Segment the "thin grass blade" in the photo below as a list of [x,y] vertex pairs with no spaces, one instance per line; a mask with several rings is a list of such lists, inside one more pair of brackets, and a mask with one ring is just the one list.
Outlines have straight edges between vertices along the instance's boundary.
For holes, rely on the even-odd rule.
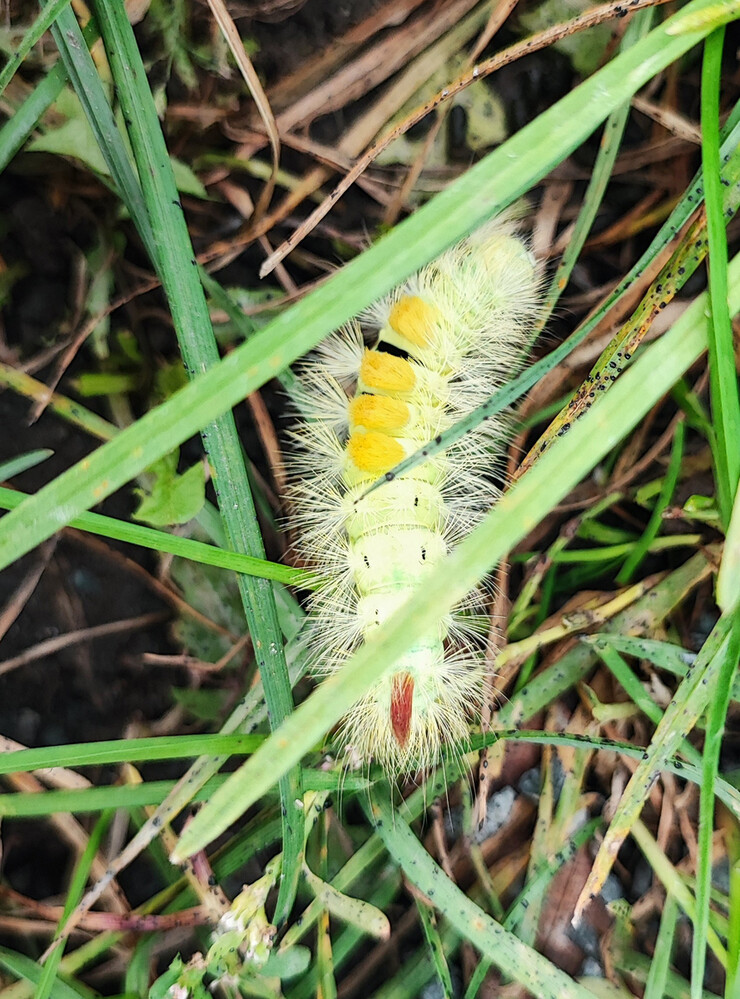
[[[168,300],[185,366],[191,377],[218,364],[219,354],[178,193],[176,183],[139,51],[123,4],[98,5],[99,24],[128,131],[156,246],[162,248],[155,260]],[[225,412],[203,429],[203,442],[212,465],[220,510],[231,548],[254,558],[264,559],[264,549],[233,414]],[[294,708],[271,583],[264,579],[239,574],[238,585],[269,708],[271,725],[276,727]],[[283,863],[275,922],[283,922],[292,907],[300,874],[303,845],[301,815],[296,803],[302,800],[299,770],[292,770],[281,781],[282,813],[284,817]]]
[[729,524],[732,507],[740,478],[740,408],[732,327],[727,304],[727,265],[728,255],[720,167],[719,116],[719,96],[722,55],[725,31],[723,26],[714,32],[705,41],[701,90],[702,164],[705,183],[709,260],[709,297],[710,305],[709,350],[710,391],[716,443],[713,448],[719,508],[725,525]]

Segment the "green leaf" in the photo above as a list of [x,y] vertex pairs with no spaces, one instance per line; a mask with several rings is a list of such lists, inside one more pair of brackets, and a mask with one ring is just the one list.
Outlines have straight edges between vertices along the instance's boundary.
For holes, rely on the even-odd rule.
[[109,171],[92,131],[80,108],[79,116],[69,119],[57,128],[51,129],[31,140],[26,147],[27,152],[41,152],[70,157],[82,162],[97,174],[109,176]]
[[154,982],[149,990],[149,999],[166,999],[169,991],[178,981],[184,967],[182,959],[178,954],[173,960],[169,968]]
[[213,689],[192,690],[194,689],[173,687],[172,694],[175,701],[182,706],[197,719],[205,721],[216,721],[223,716],[224,709],[228,704],[230,694],[229,690]]
[[183,194],[191,195],[206,200],[208,199],[208,193],[205,187],[192,170],[190,166],[174,157],[170,157],[176,185],[179,191]]
[[263,977],[270,978],[291,979],[303,974],[309,966],[311,958],[311,951],[307,947],[296,945],[282,950],[273,950],[270,955],[262,971]]
[[[67,120],[57,127],[48,129],[27,143],[26,152],[42,152],[71,157],[83,163],[96,173],[109,177],[110,171],[93,132],[83,112],[81,105],[70,91],[63,91],[54,109],[67,116]],[[208,200],[208,192],[189,165],[174,157],[170,157],[176,186],[181,193]]]
[[305,864],[303,872],[306,882],[318,901],[331,915],[357,927],[362,932],[382,940],[390,939],[391,928],[387,916],[377,908],[366,901],[348,896],[314,874]]
[[175,558],[171,565],[172,578],[186,602],[210,620],[224,629],[226,633],[215,630],[204,621],[188,613],[179,613],[173,624],[173,634],[186,653],[205,662],[215,663],[228,653],[234,643],[232,636],[241,635],[244,630],[244,618],[235,577],[232,573],[225,573],[218,568],[195,564],[183,559]]
[[136,373],[114,372],[86,372],[81,374],[76,378],[71,380],[72,386],[79,395],[86,398],[106,396],[131,392],[136,390],[140,384],[140,378]]
[[154,474],[155,480],[148,493],[141,489],[133,490],[141,499],[139,506],[133,515],[136,519],[157,527],[174,524],[184,524],[191,520],[199,513],[205,501],[205,477],[204,466],[201,461],[180,475],[176,470],[180,449],[167,455],[150,468],[150,472]]

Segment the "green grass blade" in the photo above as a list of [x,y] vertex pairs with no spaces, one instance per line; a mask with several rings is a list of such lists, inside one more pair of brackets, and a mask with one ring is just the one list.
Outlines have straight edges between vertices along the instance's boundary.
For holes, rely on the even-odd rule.
[[51,30],[69,78],[81,103],[112,177],[117,186],[119,194],[135,223],[140,236],[156,266],[157,260],[157,245],[153,236],[139,181],[132,167],[125,144],[116,124],[111,107],[81,30],[73,13],[68,7],[60,11]]
[[627,558],[616,579],[618,585],[626,585],[632,578],[635,571],[648,553],[660,530],[663,520],[663,513],[667,508],[678,480],[683,454],[684,433],[685,431],[684,422],[680,421],[676,427],[668,468],[664,477],[660,493],[656,501],[643,534]]
[[740,994],[740,822],[736,821],[734,825],[727,830],[726,839],[729,867],[728,931],[727,936],[728,961],[726,985],[724,995],[726,999],[736,999]]
[[[103,786],[69,790],[49,790],[42,793],[30,792],[19,792],[0,794],[0,817],[23,818],[46,816],[58,813],[68,813],[81,814],[109,809],[124,809],[129,810],[160,805],[165,802],[176,786],[175,780],[146,781],[140,784]],[[318,771],[307,771],[304,786],[306,790],[336,792],[340,787],[344,795],[353,792],[366,792],[369,785],[365,778],[353,776],[341,780],[337,775]],[[226,775],[217,775],[209,778],[195,794],[191,793],[189,800],[196,802],[205,802],[225,783]]]
[[600,632],[585,637],[581,640],[593,644],[598,651],[601,644],[605,644],[627,655],[650,660],[656,666],[679,676],[685,676],[687,668],[695,661],[696,654],[672,643],[630,635],[608,634]]
[[714,689],[710,692],[707,727],[703,753],[702,781],[700,786],[699,823],[696,869],[696,914],[692,944],[691,981],[691,999],[700,999],[703,986],[710,913],[710,897],[712,886],[713,841],[715,802],[715,789],[726,718],[729,705],[733,679],[740,661],[740,614],[736,613],[724,660],[721,664]]
[[[250,761],[230,778],[229,784],[196,817],[184,832],[175,854],[182,859],[201,848],[271,787],[277,774],[299,760],[407,647],[471,589],[489,569],[540,521],[543,516],[564,497],[583,475],[625,435],[698,357],[707,342],[703,295],[686,311],[670,332],[645,352],[605,396],[499,501],[495,508],[429,577],[427,585],[385,624],[372,644],[357,651],[338,673],[324,681]],[[740,285],[735,292],[733,309],[740,307]],[[740,257],[733,261],[733,274],[740,276]]]
[[[617,644],[622,634],[644,635],[662,627],[667,617],[678,608],[693,590],[713,574],[712,557],[700,551],[677,569],[653,585],[645,587],[640,597],[613,618],[597,638]],[[532,717],[586,677],[597,662],[588,639],[582,640],[563,654],[561,658],[514,693],[499,709],[496,716],[497,726],[504,729],[513,727]],[[634,638],[635,643],[656,644],[645,638]],[[684,658],[681,662],[685,674],[686,662]],[[676,672],[681,676],[681,670],[676,667]],[[629,654],[641,655],[640,651]]]
[[4,92],[8,84],[30,51],[57,18],[62,9],[68,5],[71,0],[51,0],[26,32],[16,50],[12,53],[0,75],[0,95]]
[[[141,58],[123,4],[97,4],[101,32],[127,126],[156,245],[163,249],[156,262],[170,307],[186,369],[192,377],[218,364],[219,354],[166,146]],[[203,441],[212,466],[220,510],[231,548],[255,558],[264,558],[264,548],[233,414],[226,411],[203,430]],[[239,575],[238,584],[270,712],[271,726],[277,726],[293,709],[292,693],[283,651],[282,639],[271,584],[262,578]],[[282,812],[284,819],[283,863],[275,922],[280,924],[291,910],[300,874],[303,848],[303,821],[297,803],[303,800],[298,769],[286,774],[281,782]]]
[[[137,857],[159,834],[162,827],[170,823],[187,805],[212,776],[216,774],[229,757],[212,753],[199,756],[163,800],[159,806],[120,854],[110,861],[107,874],[96,883],[84,897],[72,921],[94,904],[114,877]],[[259,679],[249,694],[240,701],[222,727],[221,734],[253,732],[256,727],[267,720],[267,711],[261,683]],[[305,669],[305,661],[299,656],[295,656],[290,663],[291,685],[297,683]]]
[[719,506],[725,525],[729,524],[730,514],[740,478],[740,409],[732,328],[727,303],[727,242],[720,174],[719,99],[722,54],[725,30],[722,26],[705,40],[701,94],[702,158],[709,244],[709,297],[710,303],[709,352],[710,390],[716,442],[714,453]]
[[22,147],[39,121],[59,95],[68,77],[61,60],[37,85],[29,96],[0,129],[0,172],[4,171],[15,155]]
[[204,754],[247,755],[255,751],[264,740],[263,735],[227,734],[173,736],[115,740],[18,750],[0,754],[0,774],[27,772],[46,768],[96,766],[115,763],[178,759],[194,757]]
[[[9,479],[20,474],[28,469],[36,466],[52,456],[54,452],[49,449],[38,449],[18,456],[0,464],[0,480]],[[19,503],[22,499],[24,494],[20,494]]]
[[[632,834],[655,875],[662,883],[667,893],[673,897],[695,925],[697,920],[695,899],[686,883],[670,862],[642,822],[638,820],[634,824]],[[707,940],[720,964],[726,968],[727,955],[718,934],[714,929],[708,928]],[[699,996],[703,994],[700,989]]]
[[[111,809],[122,809],[129,810],[161,804],[176,784],[172,779],[129,785],[100,786],[69,790],[49,790],[42,793],[28,792],[17,792],[0,794],[0,817],[17,818],[39,817],[59,813],[83,814]],[[222,774],[212,778],[193,797],[194,801],[204,801],[226,780]]]
[[[553,564],[581,564],[613,561],[626,554],[633,554],[638,548],[643,555],[639,542],[628,542],[614,545],[606,545],[597,549],[576,549],[569,551],[561,551],[555,554],[552,559]],[[664,550],[679,546],[695,547],[703,539],[699,533],[689,535],[675,535],[650,541],[645,550],[645,554]]]
[[[596,646],[599,656],[636,706],[657,726],[661,720],[662,712],[660,708],[652,699],[643,685],[619,653],[607,643],[603,643],[600,647]],[[679,748],[686,758],[696,765],[701,763],[701,753],[685,739]]]
[[[428,950],[424,944],[413,950],[405,951],[401,965],[393,976],[372,994],[373,999],[417,999],[417,997],[436,997],[440,995],[433,965],[429,962]],[[440,931],[440,938],[446,954],[452,959],[456,959],[460,946],[460,938],[447,923],[443,921]]]
[[346,895],[324,880],[325,872],[319,878],[305,865],[304,874],[306,884],[319,903],[331,916],[360,929],[364,933],[381,940],[387,940],[391,933],[390,922],[385,914],[366,901]]
[[485,978],[493,964],[490,958],[481,957],[469,982],[464,995],[464,999],[476,999],[476,998]]
[[740,3],[736,0],[716,0],[711,8],[701,12],[684,10],[670,29],[672,34],[678,34],[688,31],[692,31],[702,24],[711,24],[712,28],[716,28],[726,24],[733,20],[737,19],[740,14]]
[[[279,372],[329,333],[465,234],[516,199],[580,144],[615,108],[621,105],[644,83],[702,39],[710,27],[675,36],[668,34],[670,18],[487,156],[434,199],[347,266],[330,281],[280,316],[219,364],[87,458],[85,467],[74,466],[0,523],[0,568],[11,563],[82,511],[91,507]],[[711,10],[713,0],[693,0],[684,10],[697,11]]]
[[[212,565],[248,575],[276,581],[288,585],[305,587],[310,586],[310,574],[304,570],[294,569],[287,566],[220,548],[215,546],[102,515],[93,513],[84,513],[72,521],[69,526],[95,535],[125,542],[160,552],[165,552],[203,564]],[[14,509],[22,503],[28,494],[0,486],[0,509]]]
[[[60,930],[81,897],[97,852],[108,829],[114,814],[112,811],[108,811],[99,817],[88,839],[84,850],[75,867],[66,897],[62,916],[59,925]],[[63,954],[63,946],[59,946],[51,952],[42,966],[42,973],[35,994],[35,999],[50,999],[56,979],[56,973]]]
[[[594,818],[576,831],[559,849],[545,858],[545,862],[527,882],[525,886],[511,905],[503,922],[504,927],[515,933],[529,911],[534,907],[537,915],[541,910],[541,905],[554,875],[568,862],[574,858],[579,849],[587,843],[601,826],[603,821],[599,818]],[[576,746],[574,740],[570,743],[577,749],[589,750],[587,745]]]
[[[59,96],[68,78],[63,61],[60,59],[34,88],[31,93],[15,111],[0,130],[0,172],[4,171],[7,166],[26,141],[40,120]],[[89,46],[98,38],[96,25],[91,20],[83,31],[83,37]],[[56,18],[58,9],[54,3],[52,7]],[[46,17],[44,12],[40,17]]]
[[[332,951],[335,969],[340,970],[350,964],[358,948],[367,944],[366,934],[357,927],[349,925],[342,932],[334,934],[332,941]],[[383,911],[387,911],[398,891],[399,879],[387,867],[375,881],[376,887],[370,896],[369,901]],[[318,969],[316,964],[299,979],[293,980],[285,990],[285,999],[314,999],[317,995]],[[383,991],[374,993],[375,999],[379,999]],[[404,962],[404,969],[409,965]],[[286,945],[282,942],[281,948]]]
[[[581,209],[574,225],[572,234],[560,260],[545,297],[543,315],[537,325],[538,331],[544,327],[568,284],[570,276],[592,226],[605,193],[618,152],[631,107],[627,102],[609,116],[605,122],[602,138]],[[638,13],[647,17],[640,23],[648,25],[653,11],[649,8]],[[629,27],[637,28],[637,17]]]
[[668,975],[679,913],[678,905],[673,895],[667,894],[661,916],[659,929],[655,944],[655,948],[645,986],[644,999],[662,999],[667,990]]
[[[501,741],[520,741],[543,745],[564,746],[575,750],[615,752],[634,759],[644,759],[645,749],[630,743],[611,740],[600,737],[518,730],[497,731],[490,736],[471,739],[471,747],[475,749]],[[672,755],[666,758],[663,768],[681,778],[701,786],[703,779],[701,764],[688,763]],[[718,777],[716,783],[716,795],[736,816],[740,817],[740,792],[728,782]]]
[[539,999],[591,999],[593,995],[533,949],[524,944],[485,913],[452,882],[436,864],[398,813],[394,811],[386,792],[383,796],[373,792],[370,809],[375,827],[393,860],[402,868],[409,879],[451,923],[459,935],[468,940],[506,975],[518,982]]
[[721,610],[729,612],[740,607],[740,489],[735,496],[732,516],[725,543],[717,584],[717,603]]
[[453,999],[455,994],[449,968],[445,954],[445,949],[437,927],[433,909],[418,897],[415,902],[431,959],[438,981],[441,986],[444,999]]
[[111,440],[117,433],[117,427],[97,414],[89,410],[78,402],[56,392],[49,397],[48,387],[25,372],[0,361],[0,385],[7,386],[26,398],[43,403],[52,411],[73,425],[98,438],[103,441]]

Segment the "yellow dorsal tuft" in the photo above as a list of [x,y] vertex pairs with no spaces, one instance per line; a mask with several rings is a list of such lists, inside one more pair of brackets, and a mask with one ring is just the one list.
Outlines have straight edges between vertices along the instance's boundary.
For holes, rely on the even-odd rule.
[[398,432],[406,428],[409,422],[410,412],[408,405],[403,401],[389,397],[361,394],[349,403],[349,418],[351,427],[360,426],[369,430],[377,430],[389,433]]
[[370,390],[382,393],[407,393],[413,390],[416,382],[416,376],[412,365],[404,359],[380,351],[366,350],[361,363],[359,375],[359,382]]
[[383,474],[391,469],[406,457],[404,447],[395,439],[385,434],[375,431],[370,431],[365,433],[356,432],[351,435],[347,444],[347,455],[357,469],[375,476]]
[[402,296],[393,307],[389,315],[388,323],[396,333],[418,347],[425,347],[429,344],[432,330],[438,318],[438,311],[436,307],[428,304],[418,296]]

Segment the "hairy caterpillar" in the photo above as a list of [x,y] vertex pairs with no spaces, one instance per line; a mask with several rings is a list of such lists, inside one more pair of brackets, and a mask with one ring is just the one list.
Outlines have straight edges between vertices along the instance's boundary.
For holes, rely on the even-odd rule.
[[[357,322],[330,336],[299,370],[294,397],[304,419],[292,435],[296,447],[290,458],[292,517],[299,557],[314,570],[318,585],[311,599],[308,643],[315,673],[337,672],[358,644],[372,642],[374,632],[424,581],[425,576],[470,530],[500,494],[494,481],[507,439],[506,420],[494,417],[436,457],[364,496],[369,485],[480,404],[523,363],[538,307],[538,279],[535,265],[510,216],[489,223],[416,274],[360,318],[371,342],[369,347]],[[428,768],[438,760],[442,746],[466,739],[469,716],[480,708],[483,674],[480,628],[481,593],[475,593],[404,654],[350,711],[341,724],[341,738],[353,763],[379,762],[392,776]]]

